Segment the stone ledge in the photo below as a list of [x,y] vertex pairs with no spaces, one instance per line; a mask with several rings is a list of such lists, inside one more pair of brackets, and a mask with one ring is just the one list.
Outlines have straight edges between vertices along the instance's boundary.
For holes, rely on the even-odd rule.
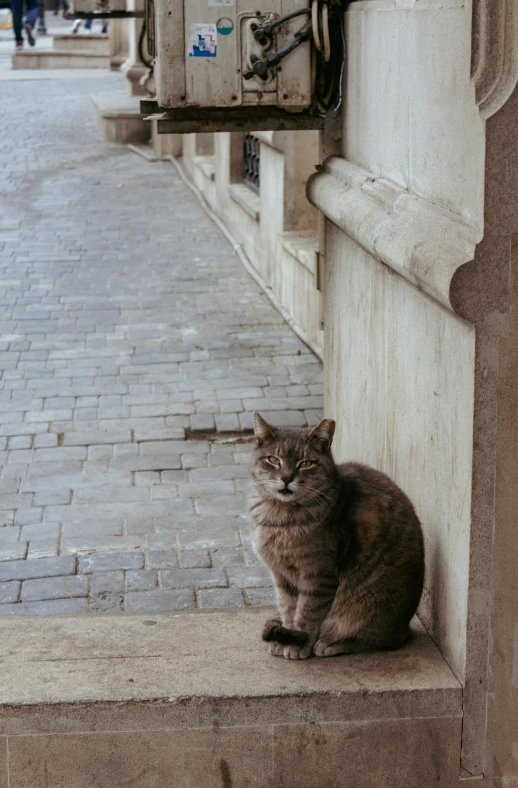
[[230,184],[228,188],[231,199],[235,202],[249,215],[256,221],[260,221],[260,197],[252,191],[249,187],[244,184]]
[[109,58],[111,53],[108,34],[92,34],[88,35],[82,34],[67,34],[53,35],[53,51],[64,51],[73,52],[78,51],[101,54]]
[[138,97],[126,96],[101,95],[99,96],[92,96],[95,112],[103,139],[108,142],[127,143],[145,143],[149,141],[151,134],[150,122],[145,120],[140,111],[140,101]]
[[288,231],[281,234],[280,239],[283,248],[314,275],[316,276],[317,272],[317,257],[319,250],[319,236],[317,231],[307,230],[309,231]]
[[407,190],[386,178],[378,177],[372,172],[338,156],[331,156],[307,182],[307,194],[309,201],[375,259],[388,266],[445,306],[454,311],[450,299],[450,285],[456,270],[474,258],[476,244],[481,240],[482,233],[464,222],[461,216]]
[[261,623],[270,610],[254,609],[226,612],[156,615],[107,614],[42,618],[9,619],[0,621],[0,663],[2,675],[10,678],[0,686],[0,735],[152,729],[158,727],[187,728],[221,725],[260,725],[419,717],[459,717],[461,713],[461,687],[429,637],[420,630],[410,645],[397,652],[294,662],[271,657],[260,639]]
[[84,51],[76,49],[74,50],[28,50],[16,52],[12,55],[12,69],[67,69],[71,68],[84,69],[96,68],[101,69],[110,69],[110,59],[108,54],[88,50]]

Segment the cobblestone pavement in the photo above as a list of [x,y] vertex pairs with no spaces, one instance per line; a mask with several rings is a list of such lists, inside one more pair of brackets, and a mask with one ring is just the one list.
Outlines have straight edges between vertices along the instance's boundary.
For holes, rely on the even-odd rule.
[[67,75],[62,78],[2,81],[2,112],[0,116],[0,463],[0,614],[176,610],[261,604],[272,600],[271,580],[250,551],[244,504],[250,445],[225,434],[249,429],[255,408],[277,423],[312,424],[321,416],[321,365],[288,327],[240,265],[231,249],[168,163],[150,164],[124,147],[100,143],[88,94],[124,90],[121,75],[105,74],[104,79]]

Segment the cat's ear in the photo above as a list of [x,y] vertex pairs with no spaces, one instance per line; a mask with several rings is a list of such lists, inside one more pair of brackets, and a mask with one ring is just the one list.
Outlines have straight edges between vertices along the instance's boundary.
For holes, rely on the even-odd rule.
[[312,430],[308,437],[307,444],[322,451],[329,451],[331,447],[336,425],[335,421],[331,419],[325,419]]
[[271,441],[277,439],[277,433],[274,427],[268,424],[258,412],[254,412],[254,431],[258,446],[260,446],[267,441]]

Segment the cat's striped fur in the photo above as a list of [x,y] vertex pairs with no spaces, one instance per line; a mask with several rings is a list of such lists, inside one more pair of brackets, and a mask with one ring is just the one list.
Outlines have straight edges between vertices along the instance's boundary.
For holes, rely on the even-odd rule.
[[400,647],[410,639],[409,623],[417,608],[422,590],[424,573],[424,554],[421,527],[411,502],[401,489],[383,473],[357,463],[335,464],[331,452],[335,423],[327,418],[314,429],[272,427],[258,414],[254,414],[254,425],[257,444],[251,470],[252,479],[249,508],[254,548],[272,572],[278,597],[278,616],[265,623],[262,639],[270,641],[270,653],[294,659]]

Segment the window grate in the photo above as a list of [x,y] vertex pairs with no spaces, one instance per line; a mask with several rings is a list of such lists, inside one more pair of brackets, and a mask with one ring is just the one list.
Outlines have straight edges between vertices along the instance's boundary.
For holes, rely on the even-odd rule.
[[243,149],[243,181],[255,191],[259,193],[260,183],[260,141],[250,133],[244,134]]

